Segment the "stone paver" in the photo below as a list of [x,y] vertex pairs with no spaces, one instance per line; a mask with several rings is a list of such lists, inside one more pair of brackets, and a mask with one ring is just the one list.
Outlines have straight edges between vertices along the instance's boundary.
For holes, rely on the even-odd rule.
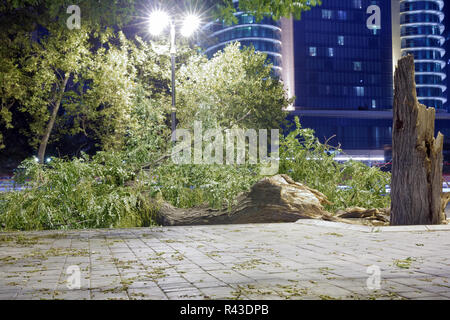
[[[14,233],[0,233],[0,299],[152,299],[156,300],[177,299],[417,299],[450,299],[450,226],[391,228],[371,228],[308,220],[302,220],[297,223],[213,226],[163,227],[131,229]],[[80,288],[69,286],[70,279],[73,285],[80,284]]]

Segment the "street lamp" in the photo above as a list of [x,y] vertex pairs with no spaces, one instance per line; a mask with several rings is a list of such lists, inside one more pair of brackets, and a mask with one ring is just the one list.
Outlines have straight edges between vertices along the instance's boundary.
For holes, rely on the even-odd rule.
[[180,21],[172,19],[165,11],[157,10],[150,14],[149,21],[149,32],[154,36],[159,36],[169,25],[170,29],[170,48],[172,72],[172,112],[171,116],[172,138],[172,142],[176,141],[175,133],[176,129],[176,111],[175,88],[175,74],[176,40],[176,29],[177,25],[181,26],[180,32],[183,37],[190,37],[200,26],[200,18],[194,14],[190,14]]

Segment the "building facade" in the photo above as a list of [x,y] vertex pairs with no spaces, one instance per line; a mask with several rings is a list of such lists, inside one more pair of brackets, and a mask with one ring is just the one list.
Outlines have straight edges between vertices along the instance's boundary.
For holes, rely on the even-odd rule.
[[[269,18],[265,18],[261,21],[257,22],[255,17],[247,13],[239,11],[235,13],[238,23],[231,25],[227,25],[222,21],[214,21],[207,24],[202,28],[207,37],[202,41],[201,45],[204,49],[204,53],[210,58],[217,52],[221,50],[230,43],[238,41],[243,46],[253,46],[256,50],[267,54],[268,60],[273,66],[274,73],[282,78],[285,84],[289,97],[295,96],[294,87],[294,82],[293,29],[293,23],[292,19],[281,19],[279,22]],[[238,0],[233,0],[236,7],[238,6]]]
[[[258,24],[251,15],[240,12],[236,14],[239,21],[238,25],[227,26],[217,21],[206,25],[210,35],[209,40],[204,46],[207,55],[211,56],[230,42],[239,41],[245,45],[253,45],[256,49],[267,53],[288,89],[290,96],[297,96],[290,118],[296,115],[300,116],[305,127],[314,128],[319,138],[325,139],[337,135],[333,142],[340,143],[344,150],[357,150],[361,155],[371,150],[383,150],[391,143],[393,95],[394,91],[393,76],[398,59],[406,54],[414,54],[416,61],[417,94],[421,103],[445,112],[447,87],[450,58],[445,56],[445,34],[444,20],[446,7],[443,0],[328,0],[302,14],[302,20],[282,19],[279,23],[266,18]],[[440,114],[438,129],[444,131],[450,120],[445,114]]]
[[[228,27],[219,21],[209,23],[205,28],[210,37],[203,45],[206,55],[211,56],[231,42],[238,41],[245,45],[253,45],[255,49],[267,53],[277,72],[285,83],[290,96],[296,96],[295,109],[354,110],[383,110],[392,108],[393,95],[391,9],[387,1],[361,0],[327,0],[321,5],[303,13],[301,20],[283,19],[277,22],[267,18],[257,24],[253,16],[240,12],[236,13],[239,23]],[[376,27],[367,27],[368,16],[367,9],[375,4],[381,8],[380,25]]]
[[[323,2],[321,6],[304,13],[301,20],[294,22],[295,87],[297,99],[296,104],[296,109],[355,110],[383,110],[392,108],[393,94],[392,59],[392,39],[390,5],[387,1],[357,0],[331,0]],[[368,8],[373,5],[378,5],[381,10],[379,16],[381,20],[379,25],[368,27],[367,22],[372,12],[368,13]]]
[[[281,23],[265,17],[261,22],[256,22],[255,17],[249,14],[238,11],[235,15],[238,21],[238,24],[227,25],[222,21],[215,21],[209,23],[203,28],[209,38],[203,42],[204,52],[208,57],[212,57],[217,52],[223,49],[229,43],[238,41],[244,46],[252,46],[258,51],[266,53],[270,62],[272,63],[277,73],[281,73],[282,69],[282,32]],[[237,6],[238,1],[234,0],[235,5]]]
[[447,88],[446,81],[447,76],[445,68],[447,64],[445,60],[445,27],[443,23],[445,16],[443,11],[444,5],[444,0],[400,0],[400,27],[401,51],[403,56],[410,54],[414,55],[415,59],[415,65],[417,89],[417,94],[419,101],[429,107],[433,107],[440,111],[444,111],[444,106],[447,102],[446,93]]
[[[444,107],[447,111],[447,113],[450,109],[450,107],[449,94],[448,94],[450,86],[450,35],[450,28],[446,27],[446,29],[444,32],[446,39],[446,41],[444,47],[446,51],[445,62],[446,60],[447,66],[445,69],[447,76],[446,82],[447,88],[446,94],[447,96],[447,102],[444,106]],[[448,5],[444,5],[444,12],[445,16],[444,25],[448,26],[449,19],[450,15],[450,5],[446,4]]]

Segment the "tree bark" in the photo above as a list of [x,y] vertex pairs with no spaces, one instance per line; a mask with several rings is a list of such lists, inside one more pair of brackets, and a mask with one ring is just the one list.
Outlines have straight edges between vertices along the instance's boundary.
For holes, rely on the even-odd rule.
[[418,102],[416,90],[414,57],[409,55],[399,60],[395,75],[395,89],[393,114],[393,149],[391,195],[391,225],[413,225],[440,224],[445,218],[441,203],[442,188],[443,142],[443,136],[440,132],[434,139],[435,121],[435,109],[426,107]]
[[279,175],[268,178],[265,178],[256,183],[248,193],[244,193],[238,196],[236,203],[230,210],[217,210],[206,207],[201,207],[186,209],[176,208],[167,203],[163,203],[159,209],[156,218],[157,223],[167,226],[194,225],[238,224],[255,223],[269,223],[294,222],[300,219],[320,219],[334,221],[343,221],[340,219],[332,216],[329,212],[325,211],[322,205],[328,203],[326,196],[315,190],[294,181],[288,175]]
[[[67,84],[69,77],[67,73],[62,81],[59,95],[55,98],[53,102],[53,108],[52,112],[51,117],[41,141],[38,152],[38,159],[39,163],[43,164],[44,162],[46,149],[48,144],[48,141],[56,119],[61,103]],[[55,96],[56,97],[56,93]]]

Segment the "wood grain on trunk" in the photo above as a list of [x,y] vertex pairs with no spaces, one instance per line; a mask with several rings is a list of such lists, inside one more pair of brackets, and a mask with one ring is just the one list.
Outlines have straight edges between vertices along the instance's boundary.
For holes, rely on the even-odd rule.
[[167,203],[163,203],[156,218],[158,224],[169,226],[182,225],[246,224],[247,223],[269,223],[294,222],[300,219],[319,219],[335,221],[340,221],[340,219],[334,217],[323,208],[323,204],[328,203],[326,196],[315,190],[294,181],[288,175],[277,175],[272,177],[263,179],[258,182],[251,188],[250,192],[241,194],[237,199],[236,203],[231,210],[216,210],[206,207],[201,207],[186,209],[176,208]]
[[441,201],[442,192],[443,136],[440,132],[434,138],[435,124],[435,109],[426,107],[418,102],[416,91],[414,57],[409,55],[399,60],[395,75],[395,89],[393,113],[393,149],[391,195],[391,225],[410,225],[441,224],[445,217]]

